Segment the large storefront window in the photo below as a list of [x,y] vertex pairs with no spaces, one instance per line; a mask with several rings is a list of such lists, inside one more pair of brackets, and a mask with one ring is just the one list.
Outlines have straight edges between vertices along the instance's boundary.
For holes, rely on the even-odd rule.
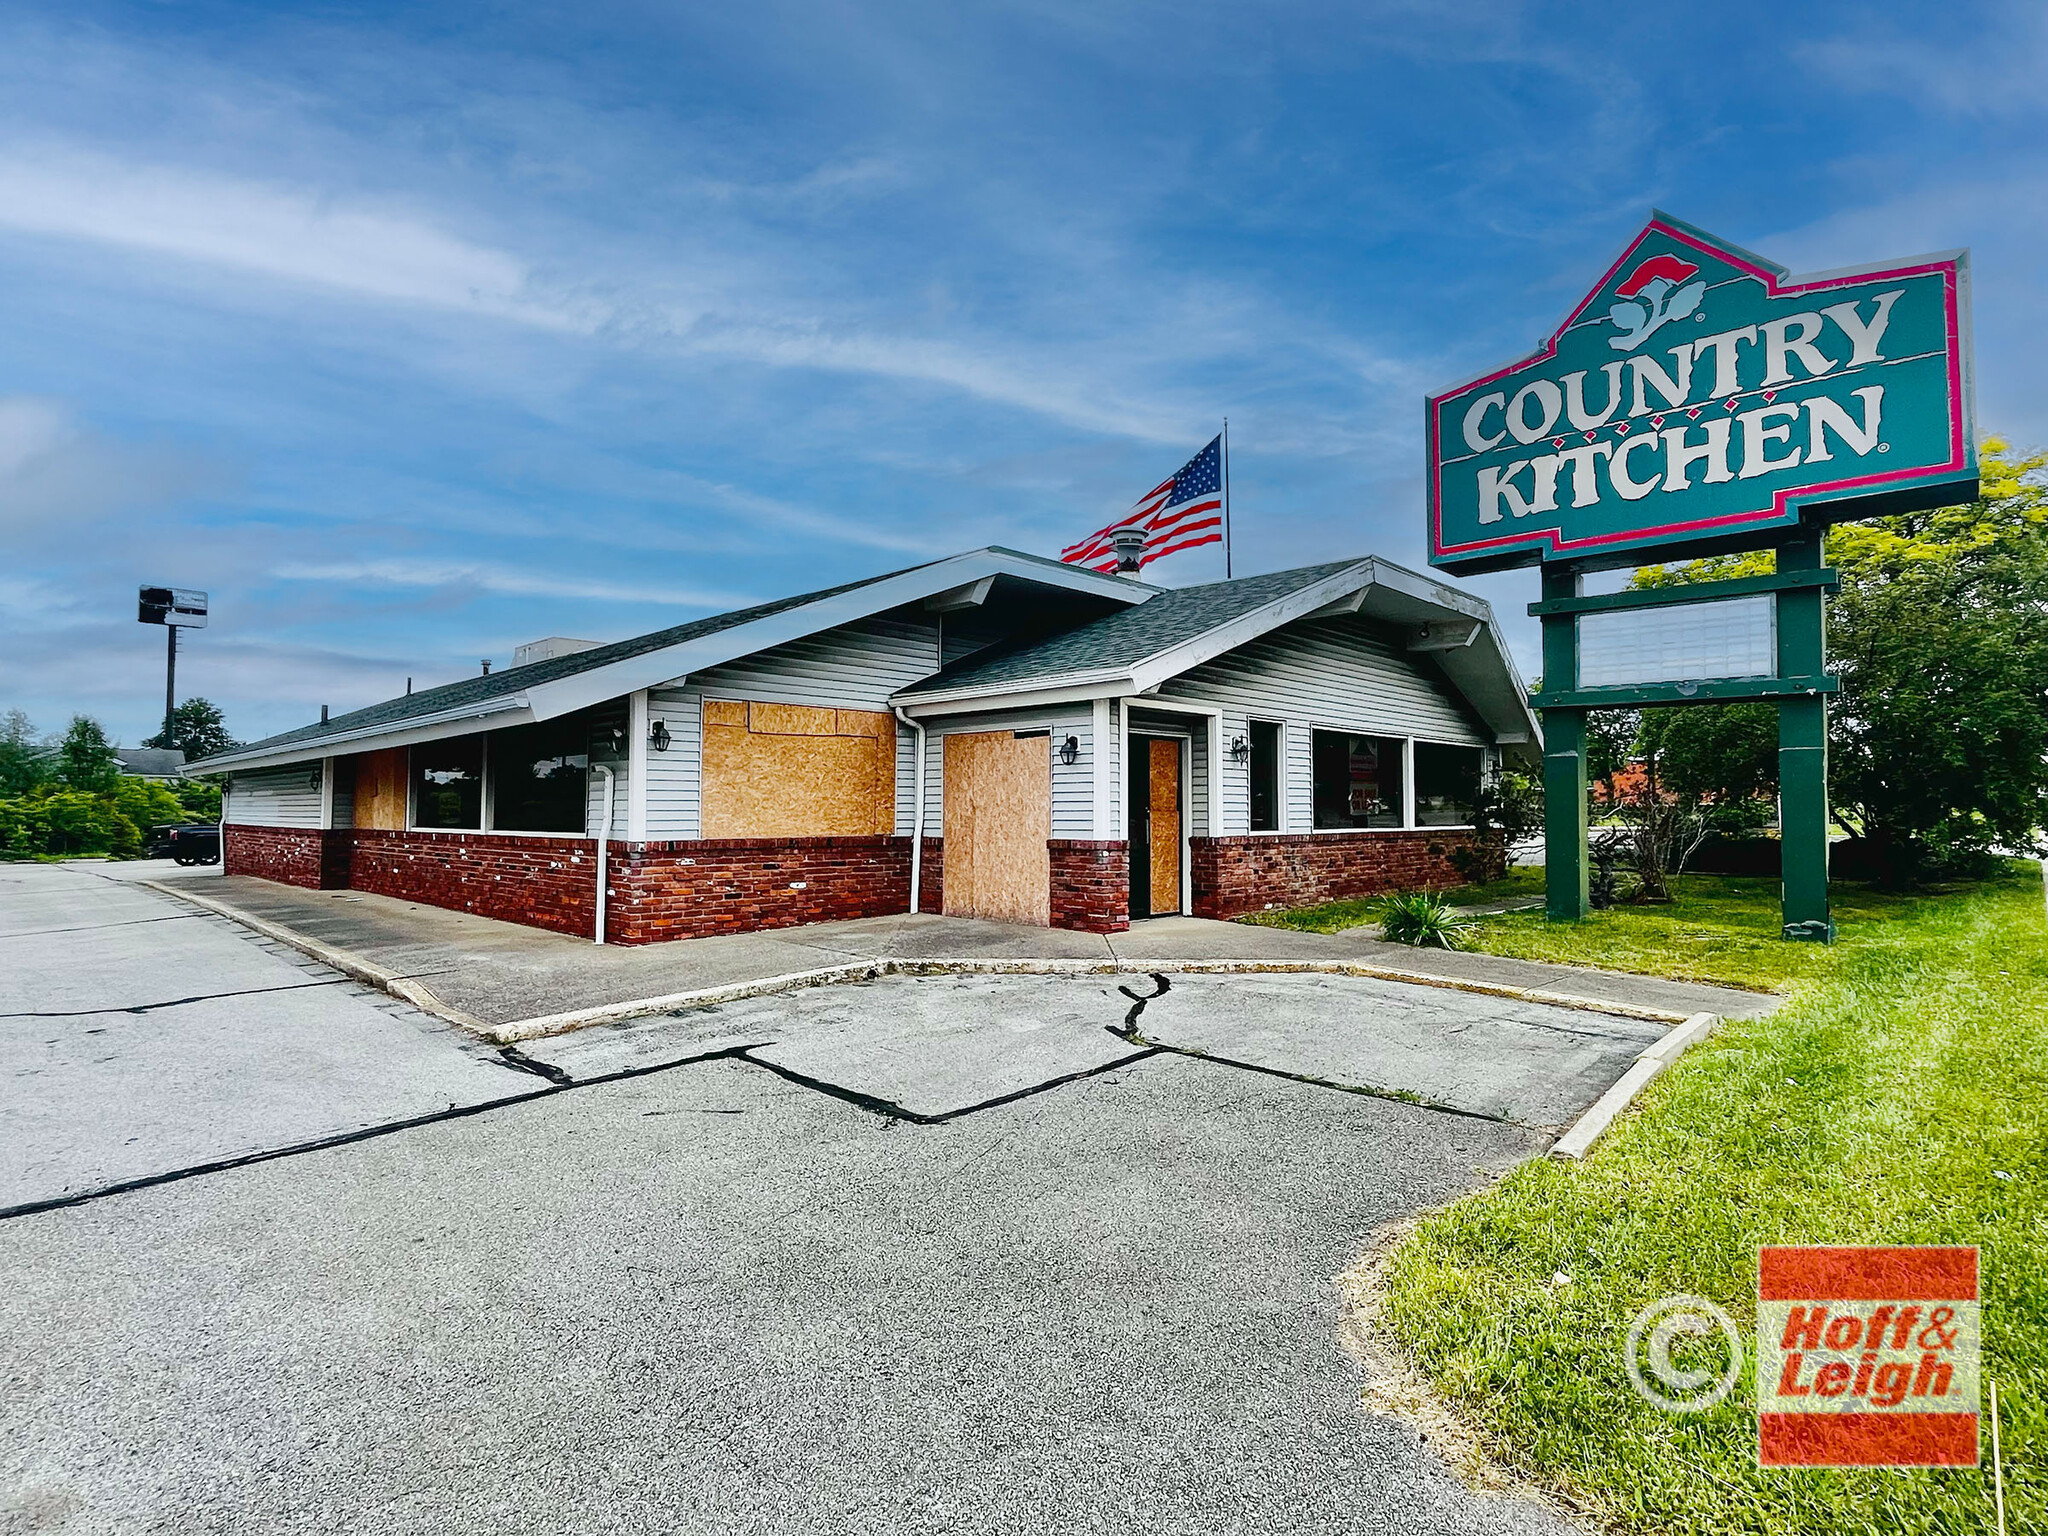
[[490,758],[493,783],[493,830],[582,834],[586,831],[588,750],[591,725],[587,717],[579,715],[492,733]]
[[413,826],[427,829],[477,830],[481,828],[483,742],[480,735],[418,745],[411,749]]
[[1415,799],[1418,826],[1470,826],[1473,822],[1481,775],[1481,749],[1417,742],[1414,751]]
[[1403,826],[1402,744],[1400,740],[1318,730],[1312,736],[1314,824],[1317,829],[1395,828]]

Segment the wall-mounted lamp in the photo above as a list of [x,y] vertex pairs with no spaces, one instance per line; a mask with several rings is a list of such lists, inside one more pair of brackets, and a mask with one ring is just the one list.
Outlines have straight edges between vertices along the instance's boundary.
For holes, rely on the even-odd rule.
[[1246,738],[1240,735],[1233,738],[1229,748],[1229,754],[1231,761],[1235,764],[1242,765],[1247,762],[1251,754],[1249,744]]
[[671,736],[664,720],[658,717],[652,723],[649,734],[649,743],[655,751],[665,752],[671,744]]
[[1079,751],[1078,737],[1069,733],[1061,743],[1058,749],[1059,758],[1062,764],[1071,766],[1077,762]]
[[316,792],[321,789],[323,784],[323,771],[316,767],[309,775],[308,787]]

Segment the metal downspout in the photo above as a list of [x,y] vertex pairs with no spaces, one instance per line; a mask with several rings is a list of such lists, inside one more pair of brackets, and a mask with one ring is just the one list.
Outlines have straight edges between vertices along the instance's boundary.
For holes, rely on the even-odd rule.
[[916,733],[914,759],[914,802],[910,872],[909,914],[915,915],[920,911],[921,893],[921,861],[926,783],[925,760],[925,731],[921,724],[907,716],[901,706],[892,705],[892,710],[900,722]]
[[592,771],[605,775],[605,797],[597,840],[596,874],[597,878],[594,942],[601,947],[605,942],[606,924],[607,846],[612,823],[615,777],[611,768],[602,764],[592,764]]

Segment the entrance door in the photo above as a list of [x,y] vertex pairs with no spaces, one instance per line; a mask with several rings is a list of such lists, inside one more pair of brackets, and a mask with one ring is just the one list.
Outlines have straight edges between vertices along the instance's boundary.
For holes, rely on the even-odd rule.
[[1131,736],[1127,825],[1129,834],[1131,916],[1138,917],[1178,914],[1182,906],[1182,763],[1185,744],[1180,738]]
[[1050,736],[1045,732],[1024,735],[1001,731],[949,735],[943,738],[943,908],[946,914],[1050,926]]

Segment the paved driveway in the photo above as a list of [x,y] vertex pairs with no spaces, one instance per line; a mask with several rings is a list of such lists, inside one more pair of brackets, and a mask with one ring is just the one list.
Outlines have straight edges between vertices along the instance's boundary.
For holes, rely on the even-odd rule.
[[[0,912],[12,1022],[7,1136],[42,1148],[12,1172],[18,1190],[82,1189],[121,1170],[177,1171],[195,1152],[359,1138],[0,1220],[9,1434],[0,1440],[0,1529],[359,1531],[1558,1531],[1542,1510],[1465,1490],[1408,1428],[1359,1408],[1360,1367],[1340,1348],[1337,1278],[1381,1224],[1453,1197],[1548,1140],[1510,1121],[1551,1114],[1602,1050],[1625,1062],[1634,1039],[1560,1036],[1470,994],[1437,992],[1408,1027],[1438,1039],[1403,1051],[1390,999],[1339,977],[1261,978],[1253,1009],[1233,978],[1066,977],[886,979],[533,1043],[523,1067],[274,954],[238,930],[71,870],[1,870]],[[171,948],[223,995],[152,1008],[132,946],[175,932]],[[1497,1053],[1549,1049],[1574,1063],[1539,1090],[1502,1086]],[[1490,1064],[1413,1088],[1388,1079],[1471,1038]],[[93,944],[47,950],[29,929],[58,908]],[[1459,1114],[1307,1080],[1350,1076],[1352,1086],[1458,1099]],[[156,1087],[201,1039],[205,1069]],[[1340,1026],[1382,1053],[1330,1056]]]

